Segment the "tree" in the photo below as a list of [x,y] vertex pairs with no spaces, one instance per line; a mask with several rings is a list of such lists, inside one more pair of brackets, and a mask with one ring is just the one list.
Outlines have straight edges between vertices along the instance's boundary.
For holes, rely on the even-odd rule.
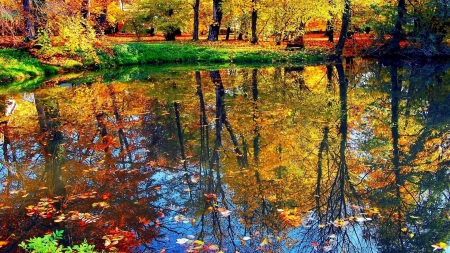
[[252,34],[251,38],[251,42],[252,44],[256,44],[258,41],[257,28],[258,10],[257,4],[258,4],[257,0],[252,0],[252,5],[251,24],[251,34]]
[[349,28],[351,15],[351,0],[344,0],[344,9],[342,17],[342,24],[340,33],[339,40],[336,46],[335,51],[336,56],[341,57],[347,37],[347,33]]
[[194,0],[194,2],[192,6],[193,8],[194,13],[193,28],[193,40],[198,40],[199,38],[199,14],[200,0]]
[[186,26],[186,22],[185,15],[187,6],[183,0],[173,0],[169,1],[157,0],[144,0],[133,6],[132,10],[128,11],[126,16],[130,21],[130,23],[133,27],[137,36],[145,31],[149,27],[162,31],[166,40],[175,40],[175,36],[181,34],[181,30]]
[[223,13],[222,10],[222,0],[213,0],[213,21],[210,25],[209,30],[208,40],[211,41],[216,41],[218,40],[220,28],[222,20]]
[[28,41],[32,40],[36,38],[35,28],[33,22],[33,17],[31,11],[30,4],[30,0],[23,0],[22,3],[23,3],[23,7],[25,20],[25,37]]

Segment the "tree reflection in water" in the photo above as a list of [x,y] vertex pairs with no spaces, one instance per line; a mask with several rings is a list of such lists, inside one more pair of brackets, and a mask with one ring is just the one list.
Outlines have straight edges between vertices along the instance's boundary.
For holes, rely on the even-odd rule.
[[[136,68],[114,72],[114,80],[107,84],[109,74],[103,74],[103,80],[70,87],[44,87],[33,92],[33,99],[17,94],[2,96],[2,142],[0,222],[0,241],[9,241],[0,251],[15,252],[20,241],[58,229],[65,229],[64,245],[79,243],[85,238],[98,249],[147,252],[171,251],[214,252],[221,250],[229,252],[432,252],[431,244],[448,241],[448,211],[449,115],[448,111],[450,74],[446,66],[385,65],[353,60],[347,69],[339,62],[331,62],[325,66],[312,66],[239,69],[159,74]],[[12,116],[8,111],[10,101],[18,104]]]

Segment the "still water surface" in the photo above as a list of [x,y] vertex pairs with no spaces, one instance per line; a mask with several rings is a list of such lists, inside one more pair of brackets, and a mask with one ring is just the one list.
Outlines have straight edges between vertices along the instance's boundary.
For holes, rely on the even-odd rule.
[[62,76],[43,82],[41,88],[18,92],[3,92],[0,96],[1,123],[0,134],[0,241],[7,241],[0,252],[19,252],[18,243],[34,236],[42,236],[49,231],[64,230],[64,245],[79,244],[85,238],[99,250],[127,252],[296,252],[433,252],[433,244],[450,241],[450,197],[450,71],[447,65],[380,64],[375,62],[357,61],[348,65],[243,67],[195,71],[179,70],[174,66],[156,70],[137,67],[85,74],[76,78]]

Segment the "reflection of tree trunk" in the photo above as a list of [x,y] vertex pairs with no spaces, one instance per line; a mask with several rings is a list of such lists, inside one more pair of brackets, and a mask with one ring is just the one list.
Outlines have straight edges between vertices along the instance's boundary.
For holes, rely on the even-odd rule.
[[391,109],[392,113],[391,120],[391,130],[393,142],[393,149],[392,160],[394,168],[395,181],[396,197],[397,212],[399,216],[398,221],[397,234],[402,248],[404,247],[402,235],[402,223],[400,217],[402,213],[401,204],[401,196],[400,187],[402,187],[403,183],[401,179],[400,170],[399,142],[399,131],[398,127],[399,117],[399,106],[401,91],[401,82],[398,78],[398,69],[396,65],[392,65],[390,70],[392,87],[391,88]]
[[330,197],[328,200],[328,211],[332,215],[331,219],[346,217],[347,215],[347,211],[345,193],[345,189],[346,181],[348,181],[348,174],[346,162],[346,157],[347,133],[348,129],[347,122],[348,118],[347,111],[347,80],[345,77],[344,71],[342,63],[337,63],[335,67],[338,73],[339,80],[340,94],[340,119],[339,134],[341,135],[341,139],[339,149],[339,154],[338,169],[337,174],[332,185],[330,193]]
[[305,90],[310,91],[310,90],[306,85],[306,84],[303,73],[304,71],[304,67],[289,67],[285,68],[285,73],[290,75],[295,81],[296,84],[298,84],[298,90]]
[[202,90],[201,79],[200,72],[196,71],[195,74],[197,86],[197,95],[199,96],[200,106],[200,120],[199,120],[201,135],[201,162],[206,161],[208,160],[210,156],[209,149],[209,128],[207,120],[205,103]]
[[[211,79],[216,87],[216,100],[215,135],[216,138],[214,144],[214,148],[212,156],[209,164],[210,170],[209,175],[210,185],[214,184],[212,181],[214,176],[213,173],[215,167],[218,167],[219,161],[219,150],[222,144],[221,134],[224,118],[225,114],[223,113],[225,109],[223,104],[224,90],[223,84],[220,75],[219,71],[211,71],[210,74]],[[220,170],[216,168],[217,177],[220,181]],[[209,189],[210,193],[212,189]]]
[[[118,132],[119,138],[120,143],[123,149],[125,149],[128,153],[129,149],[129,144],[124,132],[123,127],[123,121],[121,116],[120,116],[115,93],[112,87],[110,86],[109,85],[110,95],[110,96],[112,100],[113,109],[117,124],[118,124],[119,128]],[[131,158],[130,156],[130,160],[131,162]]]
[[343,208],[343,213],[345,218],[347,215],[346,211],[345,194],[345,183],[348,176],[347,166],[346,161],[346,153],[345,155],[346,150],[347,140],[348,126],[347,122],[348,118],[347,103],[347,92],[348,82],[345,76],[342,64],[337,64],[336,67],[338,74],[339,78],[340,96],[340,106],[341,104],[340,113],[340,124],[339,131],[341,135],[341,139],[339,151],[340,155],[339,166],[339,176],[340,184],[341,200],[340,198],[341,204],[341,208]]
[[181,122],[180,118],[179,105],[177,102],[174,102],[174,107],[176,119],[177,131],[180,146],[181,156],[181,157],[183,161],[184,169],[187,170],[186,162],[186,158],[184,146],[184,142],[183,135],[181,127]]
[[108,153],[109,151],[109,147],[107,138],[108,138],[107,128],[106,127],[105,116],[103,112],[101,112],[96,114],[97,125],[100,132],[101,139],[103,144],[105,145],[104,148],[105,153]]
[[9,136],[9,129],[6,121],[6,123],[0,123],[1,124],[6,124],[2,126],[3,130],[2,132],[3,134],[3,145],[2,143],[3,158],[4,162],[3,167],[7,167],[7,178],[4,192],[5,192],[8,196],[10,192],[11,178],[11,174],[10,163],[11,165],[10,157],[8,149],[8,146],[11,146],[11,144]]
[[254,149],[254,158],[255,162],[259,162],[259,144],[260,132],[259,134],[260,127],[258,124],[259,112],[258,105],[259,101],[258,92],[258,82],[257,78],[258,70],[253,68],[252,73],[252,92],[254,108],[253,109],[253,120],[255,124],[254,133],[253,145]]
[[59,121],[57,121],[59,114],[58,104],[52,104],[58,102],[36,98],[36,108],[38,116],[38,120],[42,134],[43,134],[42,145],[44,146],[45,164],[47,179],[49,185],[49,189],[56,195],[63,195],[65,192],[64,183],[62,179],[61,167],[64,162],[63,143],[63,135],[61,131],[59,131]]
[[323,154],[328,145],[328,139],[329,127],[327,126],[323,128],[323,138],[320,144],[318,155],[317,177],[316,191],[316,207],[319,212],[320,210],[321,183],[323,170],[322,164],[323,166]]

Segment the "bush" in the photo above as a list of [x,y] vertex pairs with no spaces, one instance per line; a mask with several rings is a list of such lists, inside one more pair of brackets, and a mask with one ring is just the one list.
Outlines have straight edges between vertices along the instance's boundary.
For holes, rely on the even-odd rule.
[[86,253],[91,253],[96,252],[94,249],[96,245],[89,245],[85,239],[83,243],[79,245],[75,245],[70,247],[64,247],[59,244],[58,240],[63,239],[63,230],[57,230],[50,235],[45,235],[42,237],[34,237],[26,241],[28,242],[22,242],[18,245],[29,252],[38,253],[46,253],[50,252],[54,253],[58,253],[62,252],[67,253],[71,252]]

